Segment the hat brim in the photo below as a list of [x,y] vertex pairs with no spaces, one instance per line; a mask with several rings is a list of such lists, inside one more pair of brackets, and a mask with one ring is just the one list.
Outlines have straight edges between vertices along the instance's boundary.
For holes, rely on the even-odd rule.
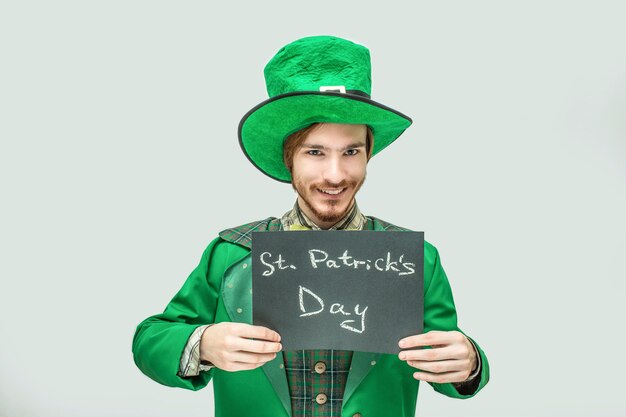
[[312,91],[290,93],[270,98],[251,109],[241,120],[238,131],[240,145],[244,153],[254,166],[273,179],[284,182],[291,182],[291,176],[283,161],[283,142],[289,135],[314,123],[324,123],[366,124],[371,128],[374,136],[373,156],[393,142],[411,125],[412,121],[408,116],[368,98],[350,94]]

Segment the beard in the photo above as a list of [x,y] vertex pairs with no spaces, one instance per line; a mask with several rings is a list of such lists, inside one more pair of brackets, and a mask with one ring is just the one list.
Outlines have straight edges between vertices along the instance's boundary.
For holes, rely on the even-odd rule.
[[[312,184],[307,187],[299,178],[293,176],[292,186],[299,196],[301,200],[309,211],[319,220],[326,223],[336,223],[344,217],[354,205],[354,197],[365,181],[365,175],[360,181],[354,180],[345,180],[337,184],[326,182]],[[344,200],[334,200],[330,199],[326,200],[322,203],[325,210],[314,204],[314,196],[318,193],[317,189],[329,189],[345,188],[345,193],[352,193],[349,203],[342,211],[338,206],[344,203]]]

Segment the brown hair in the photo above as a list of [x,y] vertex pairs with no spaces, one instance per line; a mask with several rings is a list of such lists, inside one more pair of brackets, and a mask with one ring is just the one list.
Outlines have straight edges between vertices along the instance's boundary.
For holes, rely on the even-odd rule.
[[[293,158],[295,154],[301,147],[309,133],[321,125],[320,123],[315,123],[307,127],[293,133],[286,138],[283,144],[283,162],[291,174],[293,165]],[[373,133],[370,127],[366,125],[366,146],[367,160],[371,159],[374,138]]]

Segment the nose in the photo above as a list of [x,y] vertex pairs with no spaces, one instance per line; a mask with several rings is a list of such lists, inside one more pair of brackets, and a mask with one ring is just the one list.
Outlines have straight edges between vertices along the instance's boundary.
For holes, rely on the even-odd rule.
[[345,178],[345,172],[342,161],[343,160],[339,157],[334,156],[327,158],[326,164],[323,171],[323,179],[327,182],[331,184],[338,184],[342,183]]

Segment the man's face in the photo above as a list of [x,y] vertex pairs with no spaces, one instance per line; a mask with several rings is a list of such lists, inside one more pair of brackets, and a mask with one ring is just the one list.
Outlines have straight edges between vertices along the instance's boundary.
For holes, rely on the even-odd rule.
[[292,179],[293,186],[298,193],[298,203],[303,212],[321,228],[329,228],[340,220],[352,207],[355,195],[365,180],[367,160],[366,147],[366,125],[360,125],[323,123],[309,133],[302,145],[295,153],[293,158]]

